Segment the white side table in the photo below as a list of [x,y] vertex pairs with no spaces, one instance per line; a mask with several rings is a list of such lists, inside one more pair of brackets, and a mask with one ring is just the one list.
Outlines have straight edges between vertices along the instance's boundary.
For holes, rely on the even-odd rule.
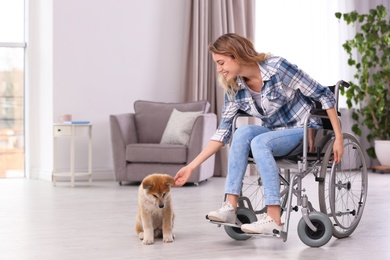
[[[93,182],[92,181],[92,124],[65,124],[57,123],[53,125],[53,168],[52,177],[53,185],[56,186],[56,177],[61,176],[70,177],[71,187],[74,187],[75,183],[75,176],[89,176],[89,183]],[[88,134],[88,172],[75,172],[75,137],[79,132],[83,132],[85,136],[85,131],[82,131],[83,128],[87,128]],[[56,169],[56,159],[57,143],[57,139],[63,137],[70,138],[70,165],[69,172],[58,172]]]

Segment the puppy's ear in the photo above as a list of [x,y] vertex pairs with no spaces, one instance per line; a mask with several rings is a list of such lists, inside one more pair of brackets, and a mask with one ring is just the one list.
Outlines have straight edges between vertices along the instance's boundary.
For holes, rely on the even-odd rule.
[[142,185],[143,189],[151,190],[149,189],[153,188],[153,184],[154,185],[151,179],[147,178],[143,180]]
[[167,175],[163,178],[165,178],[165,185],[169,187],[172,187],[174,184],[174,178],[169,175]]

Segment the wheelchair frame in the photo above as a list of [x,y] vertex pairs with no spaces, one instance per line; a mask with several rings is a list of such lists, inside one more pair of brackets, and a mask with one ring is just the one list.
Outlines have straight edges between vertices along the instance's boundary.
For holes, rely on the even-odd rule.
[[[321,109],[313,109],[305,119],[304,135],[302,144],[289,154],[281,158],[276,158],[279,169],[279,174],[281,186],[281,215],[285,217],[285,223],[282,231],[274,230],[273,236],[281,238],[286,242],[288,235],[290,216],[292,211],[297,211],[301,208],[302,217],[298,224],[297,231],[302,242],[311,247],[319,247],[326,244],[333,236],[337,238],[345,238],[352,234],[356,228],[362,216],[367,196],[367,187],[368,181],[366,164],[362,150],[358,141],[353,135],[343,132],[344,146],[344,154],[341,162],[337,165],[332,161],[334,137],[332,132],[328,133],[321,138],[319,143],[316,147],[317,153],[308,153],[308,120],[312,116],[328,119],[326,111]],[[238,200],[237,217],[239,224],[231,224],[209,221],[219,226],[223,225],[227,234],[235,240],[245,240],[253,236],[253,234],[247,234],[240,230],[241,224],[257,221],[257,215],[266,212],[262,190],[261,176],[259,172],[246,188],[244,179],[242,193]],[[318,183],[319,212],[314,209],[302,184],[302,180],[311,172]],[[339,80],[334,87],[336,102],[336,110],[338,111],[338,98],[340,86],[349,87],[348,83]],[[237,114],[233,121],[233,136],[238,117],[252,117],[246,114]],[[254,160],[249,157],[248,164],[255,164]],[[293,207],[293,194],[296,198],[296,203]],[[338,112],[339,120],[340,122],[340,113]],[[328,131],[333,129],[325,129]]]

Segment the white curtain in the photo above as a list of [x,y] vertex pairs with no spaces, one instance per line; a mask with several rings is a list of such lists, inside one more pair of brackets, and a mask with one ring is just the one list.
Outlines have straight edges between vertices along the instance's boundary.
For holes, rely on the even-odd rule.
[[[264,52],[270,52],[275,55],[282,56],[286,58],[300,67],[323,85],[334,85],[340,78],[348,81],[353,78],[353,72],[347,64],[347,55],[341,45],[348,39],[352,38],[354,32],[351,26],[339,21],[335,18],[335,13],[339,12],[343,13],[355,10],[359,12],[368,12],[368,10],[382,4],[389,9],[390,5],[390,0],[372,0],[368,1],[354,0],[319,0],[315,1],[309,0],[275,0],[271,1],[263,0],[256,0],[256,16],[255,45],[258,50]],[[340,103],[340,107],[346,108],[345,98],[341,97]]]

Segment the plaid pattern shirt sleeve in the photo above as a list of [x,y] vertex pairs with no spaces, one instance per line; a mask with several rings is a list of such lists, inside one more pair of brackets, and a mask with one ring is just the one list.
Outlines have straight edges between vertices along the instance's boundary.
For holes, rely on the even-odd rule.
[[[264,84],[261,90],[261,105],[257,106],[252,97],[245,82],[242,78],[237,77],[236,81],[239,89],[235,96],[230,97],[225,94],[225,101],[221,116],[220,123],[217,130],[210,140],[220,141],[226,144],[230,141],[232,130],[232,121],[238,110],[242,110],[248,114],[261,119],[264,126],[274,130],[287,128],[304,127],[304,119],[313,107],[313,100],[319,101],[322,105],[323,109],[328,109],[334,107],[335,103],[334,95],[328,88],[321,85],[296,66],[281,57],[272,57],[259,64],[260,69]],[[321,123],[320,118],[310,118],[309,127],[320,127]]]
[[231,135],[232,131],[232,122],[235,115],[237,114],[239,102],[236,102],[236,100],[231,101],[227,95],[226,93],[225,95],[225,102],[222,111],[219,126],[215,133],[211,139],[217,141],[224,142],[222,143],[227,144],[230,140]]

